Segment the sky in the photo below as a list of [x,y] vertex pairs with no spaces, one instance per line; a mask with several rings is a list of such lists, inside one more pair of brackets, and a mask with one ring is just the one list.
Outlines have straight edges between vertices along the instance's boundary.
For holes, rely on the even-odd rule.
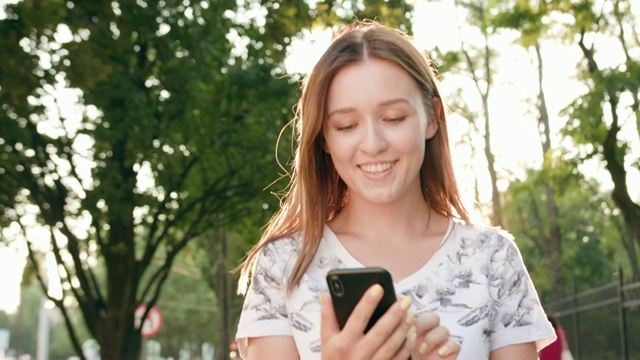
[[0,310],[10,312],[14,312],[17,308],[19,299],[18,295],[20,290],[20,285],[22,269],[26,262],[23,254],[20,254],[19,250],[8,248],[0,248]]
[[[493,40],[491,47],[501,53],[495,64],[499,71],[496,75],[496,84],[492,91],[490,106],[493,132],[492,146],[502,173],[507,172],[522,176],[524,167],[538,167],[541,162],[540,142],[535,118],[529,113],[532,93],[537,90],[537,81],[532,70],[535,65],[532,55],[514,42],[514,37],[504,36]],[[560,143],[559,130],[564,121],[556,115],[573,100],[582,90],[581,84],[574,79],[581,56],[576,46],[566,46],[550,39],[542,43],[542,53],[545,58],[544,69],[544,87],[552,120],[552,143],[556,146]],[[457,25],[461,20],[457,18],[451,0],[434,3],[416,0],[413,31],[416,47],[429,51],[437,47],[444,51],[457,49],[460,45]],[[19,285],[25,253],[24,249],[0,248],[0,310],[14,312],[19,302]],[[293,41],[292,52],[285,63],[291,73],[307,73],[331,41],[331,32],[306,32],[304,38]],[[471,202],[474,176],[480,176],[480,184],[484,189],[489,190],[489,180],[480,150],[480,158],[470,159],[466,147],[453,145],[452,151],[455,163],[462,164],[457,171],[461,188],[466,190],[466,200]],[[464,88],[465,102],[480,114],[480,98],[467,77],[444,77],[440,86],[444,97],[458,88]],[[582,170],[601,180],[605,189],[611,186],[608,175],[597,162],[590,162],[583,166]],[[451,141],[454,145],[464,130],[463,121],[453,114],[449,116]],[[630,178],[631,191],[636,200],[640,200],[640,186],[640,176],[636,174]],[[608,58],[598,60],[617,62],[622,50],[613,46],[604,52]],[[634,124],[627,124],[622,134],[638,134]],[[484,190],[481,201],[489,201],[490,192]],[[640,155],[640,145],[636,141],[633,152]],[[499,185],[503,189],[509,184],[503,180]],[[0,0],[0,5],[14,1]],[[599,48],[607,44],[600,43]]]

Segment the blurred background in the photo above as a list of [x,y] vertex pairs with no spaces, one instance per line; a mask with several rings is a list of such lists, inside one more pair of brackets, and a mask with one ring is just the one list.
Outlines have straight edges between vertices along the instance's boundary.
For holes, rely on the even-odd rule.
[[281,129],[292,119],[303,76],[310,71],[338,27],[355,19],[374,19],[412,34],[417,46],[431,57],[441,77],[441,89],[450,110],[448,121],[453,154],[461,188],[475,219],[508,229],[514,235],[546,309],[558,317],[566,331],[575,359],[640,359],[640,78],[640,3],[632,0],[326,0],[208,0],[124,0],[118,1],[4,0],[0,8],[0,359],[228,359],[237,357],[234,335],[242,298],[235,294],[236,268],[275,209],[286,184],[292,158],[293,128]]

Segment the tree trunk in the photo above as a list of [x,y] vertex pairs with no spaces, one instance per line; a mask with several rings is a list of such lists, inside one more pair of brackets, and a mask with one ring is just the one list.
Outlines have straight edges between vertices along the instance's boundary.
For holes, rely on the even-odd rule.
[[607,133],[607,137],[604,143],[603,153],[606,163],[606,167],[610,174],[614,185],[612,196],[615,203],[622,212],[627,228],[631,235],[640,247],[640,206],[632,200],[628,190],[627,181],[627,174],[623,162],[625,157],[617,156],[618,147],[617,144],[617,134],[620,129],[618,122],[617,110],[618,100],[615,95],[609,94],[609,101],[611,108],[611,113],[613,121],[611,126]]
[[[555,191],[551,184],[550,179],[547,179],[545,184],[547,200],[548,222],[548,238],[550,262],[551,290],[553,294],[561,294],[564,289],[564,278],[562,274],[562,240],[561,231],[558,220],[559,218],[559,213],[557,205],[555,201]],[[538,68],[538,79],[539,91],[538,96],[539,122],[539,126],[541,133],[541,142],[543,161],[544,162],[547,156],[550,156],[551,146],[549,118],[543,86],[543,63],[539,43],[536,39],[535,46]]]
[[[612,121],[603,144],[603,156],[606,162],[605,166],[610,174],[614,186],[612,196],[614,202],[620,210],[622,214],[627,228],[640,247],[640,206],[632,200],[628,190],[627,181],[627,174],[624,163],[624,156],[620,156],[619,151],[622,151],[618,145],[617,135],[620,130],[619,116],[617,112],[619,103],[618,93],[614,90],[605,89],[603,95],[603,101],[609,102],[609,109]],[[593,51],[586,46],[584,42],[585,31],[582,31],[578,44],[588,64],[588,70],[590,74],[595,75],[601,73],[594,57]]]
[[208,241],[210,261],[212,265],[210,280],[210,286],[214,291],[218,300],[218,311],[220,315],[220,321],[218,326],[220,336],[217,343],[218,349],[216,355],[216,360],[230,360],[229,346],[232,340],[231,329],[231,296],[229,282],[229,272],[227,264],[228,258],[228,246],[224,223],[224,217],[221,216],[218,220],[218,237],[212,235],[208,236]]
[[484,150],[487,161],[488,171],[490,176],[491,188],[492,210],[491,221],[492,225],[499,226],[503,226],[500,195],[497,185],[497,172],[495,168],[495,158],[492,151],[491,144],[491,132],[488,105],[488,96],[483,96],[483,104],[485,120],[485,131],[484,136],[485,146]]
[[[100,323],[100,327],[95,330],[95,337],[101,347],[100,350],[102,360],[138,360],[141,349],[141,335],[134,327],[134,307],[119,305],[131,309],[124,312],[119,313],[107,310],[105,317]],[[112,309],[117,306],[111,303],[107,309]]]
[[138,300],[137,298],[142,269],[136,262],[136,256],[134,222],[133,214],[134,210],[133,198],[136,181],[136,175],[126,164],[126,135],[113,145],[113,156],[107,164],[120,176],[110,180],[115,183],[111,186],[117,190],[107,202],[111,204],[109,223],[109,247],[102,250],[107,270],[107,284],[104,314],[98,315],[98,319],[90,330],[101,347],[101,360],[137,360],[140,354],[141,346],[141,334],[135,327],[134,315]]
[[136,306],[136,290],[138,286],[136,276],[127,272],[132,266],[124,264],[129,257],[125,255],[122,262],[113,262],[113,266],[109,270],[109,277],[107,287],[108,296],[104,315],[97,323],[92,332],[101,347],[101,360],[138,360],[141,349],[141,334],[135,327],[134,314]]
[[219,229],[220,231],[221,251],[220,256],[222,260],[221,265],[218,271],[219,286],[221,291],[218,296],[221,303],[221,333],[222,343],[224,347],[220,352],[223,356],[220,360],[226,360],[230,359],[229,345],[232,337],[230,330],[231,323],[230,319],[231,311],[230,297],[229,278],[229,271],[227,266],[228,256],[228,247],[224,224],[224,218],[221,216]]
[[625,230],[620,232],[624,235],[624,243],[626,248],[629,255],[630,264],[632,273],[632,280],[636,281],[640,280],[640,268],[637,255],[636,248],[631,227],[625,222],[624,226]]
[[[492,212],[490,218],[491,225],[500,226],[504,226],[502,216],[501,200],[499,191],[497,185],[497,172],[495,166],[495,157],[492,151],[491,144],[491,127],[489,107],[489,102],[490,90],[492,85],[491,52],[489,46],[489,36],[485,14],[484,3],[480,2],[472,10],[480,24],[480,30],[482,31],[484,40],[484,48],[478,51],[483,55],[484,67],[483,71],[484,78],[481,78],[478,71],[476,70],[475,63],[470,54],[465,47],[467,45],[462,41],[461,50],[463,54],[471,76],[482,99],[484,121],[484,153],[486,157],[491,186],[491,192]],[[460,1],[455,1],[455,5],[461,5]],[[487,84],[483,89],[482,82]]]

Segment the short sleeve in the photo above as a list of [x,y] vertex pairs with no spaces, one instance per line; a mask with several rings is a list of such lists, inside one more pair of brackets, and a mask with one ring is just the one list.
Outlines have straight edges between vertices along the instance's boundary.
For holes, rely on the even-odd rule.
[[555,340],[555,333],[545,314],[538,297],[537,293],[524,264],[520,253],[515,243],[511,238],[503,237],[504,246],[497,247],[491,258],[491,281],[493,292],[492,296],[497,306],[497,312],[493,322],[493,329],[491,338],[492,350],[509,345],[535,341],[538,350]]
[[295,262],[294,254],[297,248],[294,240],[288,239],[283,239],[271,243],[265,246],[259,255],[244,301],[236,335],[241,356],[245,351],[248,338],[265,336],[292,335],[292,331],[288,317],[286,298],[286,285],[291,265]]

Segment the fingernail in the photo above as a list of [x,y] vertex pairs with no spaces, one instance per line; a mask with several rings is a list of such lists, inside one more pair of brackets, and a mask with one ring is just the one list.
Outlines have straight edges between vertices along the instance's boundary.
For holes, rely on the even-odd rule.
[[411,324],[413,321],[415,317],[415,314],[411,311],[407,313],[406,319],[405,319],[407,323]]
[[320,305],[322,305],[322,292],[318,292],[318,294],[317,292],[318,298]]
[[412,302],[410,297],[406,297],[402,299],[401,305],[401,309],[404,310],[408,309]]
[[443,357],[447,355],[448,355],[449,349],[450,348],[446,345],[442,347],[438,350],[438,355],[443,356]]
[[428,348],[428,344],[425,342],[423,342],[420,347],[419,349],[419,353],[421,354],[425,354],[427,352]]
[[416,339],[417,335],[415,326],[412,326],[409,331],[407,335],[407,337],[409,344],[413,347],[416,341]]
[[371,295],[376,298],[383,292],[383,290],[382,286],[378,284],[374,284],[372,287],[371,291]]

